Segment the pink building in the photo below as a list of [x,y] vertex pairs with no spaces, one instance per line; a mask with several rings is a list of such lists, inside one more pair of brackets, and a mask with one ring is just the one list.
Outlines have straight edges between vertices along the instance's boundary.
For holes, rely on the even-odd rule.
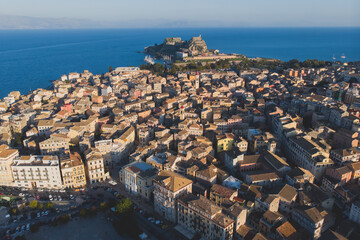
[[66,104],[62,106],[61,105],[61,110],[65,110],[66,111],[70,114],[72,113],[72,106],[73,108],[72,104],[68,103],[69,104]]

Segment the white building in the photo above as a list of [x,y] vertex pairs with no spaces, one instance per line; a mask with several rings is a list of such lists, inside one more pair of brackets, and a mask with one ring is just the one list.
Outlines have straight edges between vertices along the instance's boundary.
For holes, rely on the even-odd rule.
[[186,194],[191,193],[192,189],[192,181],[176,173],[168,171],[162,171],[154,180],[154,208],[157,213],[164,217],[168,220],[175,223],[177,220],[177,199]]
[[100,153],[94,153],[87,157],[86,166],[87,171],[88,175],[89,183],[95,183],[105,181],[106,179],[105,171],[104,166],[104,160]]
[[40,188],[57,189],[62,187],[62,180],[61,176],[59,160],[57,156],[51,156],[33,155],[31,156],[22,156],[15,159],[13,164],[11,167],[13,175],[14,183],[14,187],[36,188]]
[[292,219],[308,231],[312,236],[315,239],[319,238],[321,234],[324,221],[324,219],[316,207],[311,207],[313,208],[303,209],[295,209],[292,213]]
[[140,161],[138,162],[133,162],[125,166],[121,169],[119,173],[120,177],[120,181],[125,185],[126,190],[131,193],[138,194],[144,198],[149,200],[153,192],[153,179],[157,176],[158,170],[154,168],[150,165],[144,162]]
[[0,185],[7,186],[12,186],[13,184],[13,178],[11,169],[11,165],[12,165],[14,160],[19,154],[18,150],[14,149],[8,149],[10,148],[6,145],[1,145],[0,148]]
[[73,73],[69,73],[68,76],[68,80],[73,81],[71,80],[75,80],[79,78],[80,78],[80,74],[75,72],[71,72]]
[[313,141],[307,138],[303,137],[299,137],[295,136],[296,137],[290,137],[286,145],[287,154],[289,155],[289,159],[291,160],[300,167],[310,171],[315,177],[315,178],[320,179],[324,174],[326,169],[334,164],[332,160],[329,157],[329,153],[325,152],[326,151]]

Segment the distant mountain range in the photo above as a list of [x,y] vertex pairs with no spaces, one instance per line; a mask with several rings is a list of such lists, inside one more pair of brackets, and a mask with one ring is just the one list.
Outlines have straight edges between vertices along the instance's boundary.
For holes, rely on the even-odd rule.
[[308,26],[317,27],[315,26],[321,27],[321,25],[313,25],[306,23],[303,25],[283,25],[283,21],[272,25],[268,25],[248,20],[246,21],[228,21],[219,19],[207,20],[174,19],[158,18],[144,19],[130,19],[116,20],[112,21],[87,19],[67,18],[36,17],[25,16],[4,15],[0,14],[0,29],[82,29],[127,28],[187,28],[210,27],[214,28],[219,27],[294,27],[304,27]]
[[207,23],[196,23],[185,20],[152,19],[141,19],[121,21],[99,21],[86,19],[64,18],[52,18],[34,17],[24,16],[4,15],[0,15],[0,29],[69,29],[74,29],[119,28],[162,28],[167,27],[171,28],[194,27],[205,26]]
[[106,27],[106,23],[103,23],[95,21],[83,19],[63,18],[42,18],[22,16],[0,15],[0,29],[66,29],[89,28],[101,28]]
[[250,26],[249,23],[236,24],[230,25],[221,21],[192,21],[184,19],[176,19],[178,20],[161,18],[151,19],[132,19],[112,21],[103,21],[86,19],[66,18],[55,18],[33,17],[26,16],[4,15],[0,15],[0,29],[72,29],[87,29],[110,28],[174,28],[209,27],[220,27],[225,26],[229,27]]

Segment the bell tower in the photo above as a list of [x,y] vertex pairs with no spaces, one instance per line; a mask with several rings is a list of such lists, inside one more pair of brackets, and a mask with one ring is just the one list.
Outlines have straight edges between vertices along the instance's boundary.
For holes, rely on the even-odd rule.
[[183,104],[180,108],[180,119],[181,121],[185,119],[185,110]]

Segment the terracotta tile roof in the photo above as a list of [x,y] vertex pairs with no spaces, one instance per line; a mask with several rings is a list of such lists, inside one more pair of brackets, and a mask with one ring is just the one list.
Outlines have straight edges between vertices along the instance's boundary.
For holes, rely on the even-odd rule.
[[287,201],[291,201],[297,196],[297,192],[295,188],[287,184],[281,189],[281,190],[278,194],[281,198],[287,200]]
[[356,148],[348,148],[346,149],[341,149],[333,150],[333,152],[334,152],[342,157],[350,156],[351,155],[360,154],[360,151]]
[[235,221],[224,214],[222,213],[218,213],[218,215],[217,213],[213,219],[212,219],[215,223],[224,228],[229,226],[229,225],[234,223]]
[[161,171],[157,177],[154,178],[155,182],[156,182],[170,190],[170,191],[175,192],[189,185],[190,184],[192,184],[192,181],[186,178],[179,174],[169,171]]
[[264,181],[274,179],[280,179],[280,178],[275,172],[271,172],[269,173],[264,173],[249,175],[250,178],[252,182],[260,181]]
[[296,233],[296,229],[290,224],[291,223],[287,221],[284,223],[276,229],[278,233],[286,239],[290,237],[292,235]]
[[251,232],[252,232],[253,229],[249,226],[245,224],[246,225],[241,225],[236,231],[238,235],[245,239],[246,236]]
[[214,184],[211,188],[211,192],[213,192],[219,195],[220,195],[225,198],[230,198],[236,191],[237,190],[233,190],[229,188],[222,186],[223,185]]
[[283,167],[289,166],[287,162],[283,159],[277,155],[267,150],[264,156],[265,160],[271,164],[277,170],[281,169]]
[[257,233],[253,239],[254,240],[266,240],[269,238],[267,238],[260,233]]
[[4,159],[9,157],[13,154],[19,151],[15,149],[4,149],[6,150],[2,150],[0,153],[0,159]]

